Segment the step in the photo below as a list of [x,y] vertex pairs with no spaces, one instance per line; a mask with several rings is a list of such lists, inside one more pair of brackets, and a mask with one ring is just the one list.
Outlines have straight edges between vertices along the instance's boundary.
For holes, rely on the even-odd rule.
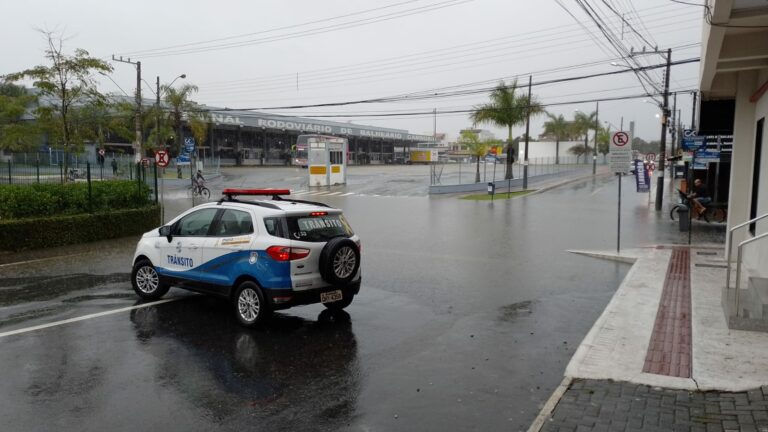
[[[722,288],[722,305],[729,328],[733,330],[739,330],[768,332],[768,308],[766,308],[765,303],[759,303],[761,298],[766,299],[765,294],[768,294],[768,290],[764,291],[760,288],[756,290],[751,289],[740,289],[739,303],[740,313],[737,317],[735,303],[735,289],[730,289]],[[759,281],[756,283],[759,285],[763,282]],[[767,313],[762,313],[765,308]]]
[[754,277],[750,277],[748,281],[748,289],[750,293],[750,299],[753,303],[752,308],[753,312],[753,318],[768,319],[768,278]]

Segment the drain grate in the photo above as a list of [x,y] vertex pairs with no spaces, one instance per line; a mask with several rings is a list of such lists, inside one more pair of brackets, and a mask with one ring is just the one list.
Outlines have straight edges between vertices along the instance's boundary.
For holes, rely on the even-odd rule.
[[693,265],[696,267],[716,268],[727,268],[727,265],[723,264],[713,264],[701,263],[697,263]]
[[717,255],[717,252],[713,251],[697,251],[697,255]]

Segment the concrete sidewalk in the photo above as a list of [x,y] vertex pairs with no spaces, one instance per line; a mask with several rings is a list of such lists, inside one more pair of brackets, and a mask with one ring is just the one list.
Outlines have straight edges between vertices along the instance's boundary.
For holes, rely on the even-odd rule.
[[726,272],[722,246],[709,244],[690,247],[677,245],[649,247],[624,250],[619,254],[606,251],[571,251],[593,257],[635,263],[606,308],[576,351],[565,371],[565,381],[534,424],[531,430],[695,430],[768,430],[768,399],[762,390],[768,390],[768,334],[728,329],[721,305],[721,294]]
[[[670,431],[768,431],[768,333],[729,330],[721,303],[722,290],[725,284],[724,234],[713,224],[694,222],[693,244],[650,245],[614,251],[598,250],[575,250],[571,252],[596,258],[633,263],[632,267],[604,310],[575,352],[565,371],[565,377],[531,426],[529,431],[647,430]],[[687,243],[687,235],[681,236],[676,223],[657,223],[652,226],[673,242]],[[648,220],[664,220],[675,197],[666,193],[664,209],[658,214],[648,207]]]

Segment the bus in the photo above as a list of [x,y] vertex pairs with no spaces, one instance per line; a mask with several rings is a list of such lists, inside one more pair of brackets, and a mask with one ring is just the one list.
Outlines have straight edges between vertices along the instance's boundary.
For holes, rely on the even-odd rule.
[[299,136],[298,142],[294,147],[292,158],[292,165],[297,166],[304,168],[308,167],[308,144],[306,140]]

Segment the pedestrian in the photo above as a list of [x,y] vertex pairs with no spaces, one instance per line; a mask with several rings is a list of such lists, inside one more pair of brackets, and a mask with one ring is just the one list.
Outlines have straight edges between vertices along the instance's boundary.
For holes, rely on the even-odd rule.
[[111,164],[113,175],[114,176],[118,175],[117,174],[118,165],[114,157],[112,158]]

